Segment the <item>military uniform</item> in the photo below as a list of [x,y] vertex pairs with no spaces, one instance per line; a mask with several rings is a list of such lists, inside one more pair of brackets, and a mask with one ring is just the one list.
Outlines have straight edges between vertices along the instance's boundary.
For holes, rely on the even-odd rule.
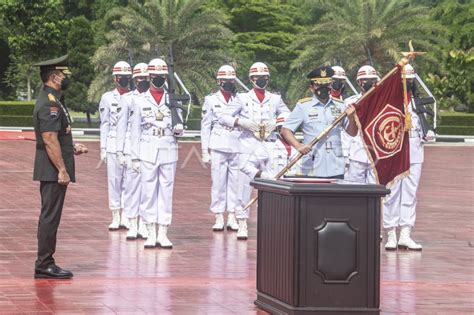
[[[249,216],[249,209],[243,209],[250,200],[252,189],[250,185],[250,180],[254,178],[259,171],[265,171],[269,169],[270,165],[270,153],[265,142],[274,142],[276,138],[275,130],[264,139],[259,138],[252,132],[243,128],[239,138],[240,147],[240,167],[242,171],[240,178],[239,189],[240,204],[236,211],[236,215],[237,219],[247,219]],[[275,122],[278,115],[283,112],[289,112],[289,110],[283,101],[281,95],[276,94],[266,91],[262,101],[259,100],[253,89],[246,93],[239,93],[228,109],[228,113],[220,118],[220,123],[229,127],[233,127],[235,123],[236,118],[241,118],[260,123],[268,121]]]
[[[56,238],[66,193],[67,186],[58,184],[58,176],[59,172],[48,156],[42,136],[43,132],[57,132],[61,152],[65,167],[71,182],[75,182],[74,146],[71,131],[71,120],[68,110],[63,104],[61,92],[49,86],[44,85],[36,100],[33,116],[33,120],[36,139],[36,149],[33,176],[33,180],[40,181],[41,205],[41,213],[39,219],[37,236],[38,240],[38,248],[37,259],[35,263],[35,277],[71,278],[73,273],[63,271],[55,265],[55,261],[53,257],[56,247]],[[65,73],[67,62],[67,56],[37,64],[43,72],[54,69],[61,70]],[[42,273],[46,270],[46,275]]]
[[121,96],[118,107],[121,109],[118,113],[117,124],[116,151],[121,153],[124,155],[126,162],[126,167],[124,171],[123,210],[125,216],[129,219],[137,218],[139,211],[141,189],[140,180],[140,174],[132,169],[131,146],[131,125],[134,113],[136,113],[136,105],[132,100],[140,93],[136,89]]
[[172,209],[173,191],[176,168],[176,164],[178,159],[178,147],[174,131],[172,125],[171,112],[167,105],[168,99],[168,95],[165,91],[158,105],[150,91],[150,90],[133,98],[134,107],[137,111],[132,115],[131,134],[131,139],[136,139],[132,141],[131,150],[132,160],[140,160],[142,194],[140,207],[143,208],[143,218],[145,222],[167,226],[171,224],[172,218]]
[[212,179],[211,202],[210,211],[216,214],[223,213],[227,210],[230,213],[234,213],[237,206],[238,198],[239,166],[239,138],[240,132],[239,128],[226,126],[219,123],[219,118],[224,114],[229,103],[233,101],[232,96],[227,103],[221,91],[219,91],[210,95],[206,96],[202,110],[201,139],[202,150],[206,152],[211,149],[211,175]]
[[[283,127],[295,132],[301,126],[304,137],[304,143],[307,144],[317,136],[339,116],[345,111],[346,106],[343,102],[330,98],[326,104],[321,103],[316,96],[300,100],[284,124]],[[314,146],[311,152],[302,158],[301,172],[303,175],[329,178],[330,177],[342,177],[344,173],[344,156],[342,151],[341,134],[342,129],[347,125],[348,122],[346,118],[342,123],[334,128],[319,142]]]
[[117,159],[117,128],[118,116],[121,110],[120,103],[121,96],[118,90],[114,89],[103,94],[99,106],[100,118],[101,122],[100,127],[100,144],[101,150],[106,150],[107,154],[108,195],[109,199],[109,208],[113,211],[119,211],[123,206],[122,200],[124,168]]
[[416,209],[417,199],[416,195],[421,176],[422,164],[424,160],[423,135],[420,119],[413,108],[415,106],[412,100],[408,108],[412,118],[412,127],[409,132],[410,150],[410,174],[406,177],[396,181],[390,186],[391,193],[383,199],[383,214],[384,228],[388,229],[400,226],[405,226],[414,227],[416,218]]
[[[346,180],[363,183],[376,183],[375,175],[364,145],[361,130],[354,138],[344,132],[342,133],[347,136],[343,136],[343,147],[348,147],[348,168],[344,177]],[[363,94],[359,94],[350,97],[345,100],[347,106],[357,101]]]

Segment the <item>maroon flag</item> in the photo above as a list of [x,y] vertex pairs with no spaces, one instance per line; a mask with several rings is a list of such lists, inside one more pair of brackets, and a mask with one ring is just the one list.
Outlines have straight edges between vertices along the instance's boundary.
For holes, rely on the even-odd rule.
[[402,66],[398,65],[371,90],[355,104],[359,129],[361,131],[366,148],[372,163],[373,163],[377,179],[380,184],[386,185],[398,177],[409,171],[410,164],[409,157],[409,141],[408,134],[405,130],[405,119],[404,96],[402,81]]

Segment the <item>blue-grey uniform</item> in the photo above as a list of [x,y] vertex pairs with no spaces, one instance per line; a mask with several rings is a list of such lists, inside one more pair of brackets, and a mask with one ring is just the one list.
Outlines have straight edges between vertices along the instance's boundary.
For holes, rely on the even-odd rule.
[[[339,116],[345,111],[346,105],[341,101],[330,98],[326,104],[321,103],[316,96],[301,99],[297,104],[294,109],[282,127],[289,129],[294,132],[301,126],[304,137],[304,143],[307,144],[317,136]],[[341,136],[341,130],[348,125],[347,117],[343,122],[334,128],[320,141],[314,146],[312,151],[303,157],[301,169],[301,173],[306,176],[329,177],[340,176],[344,174],[344,156],[342,151]]]

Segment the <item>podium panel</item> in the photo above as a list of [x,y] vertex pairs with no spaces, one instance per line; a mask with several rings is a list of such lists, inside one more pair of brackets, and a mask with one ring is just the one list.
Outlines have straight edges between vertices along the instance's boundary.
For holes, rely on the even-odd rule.
[[259,190],[257,238],[257,299],[254,303],[261,308],[274,314],[345,314],[349,313],[370,314],[379,314],[380,251],[379,243],[381,198],[390,191],[379,185],[363,185],[338,183],[324,184],[293,183],[267,180],[257,180],[251,184]]

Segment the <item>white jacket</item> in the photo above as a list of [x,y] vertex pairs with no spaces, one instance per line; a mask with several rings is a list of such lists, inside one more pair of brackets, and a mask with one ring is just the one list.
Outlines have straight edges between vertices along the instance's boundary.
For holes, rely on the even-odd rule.
[[116,133],[117,129],[118,114],[121,110],[119,103],[120,103],[121,96],[117,89],[103,93],[99,106],[100,120],[101,120],[100,127],[100,148],[105,149],[109,153],[116,153],[116,141],[117,137]]
[[131,150],[132,160],[139,160],[151,163],[157,163],[164,164],[176,162],[178,159],[178,148],[172,124],[171,112],[167,105],[169,96],[167,92],[165,91],[158,105],[148,89],[147,92],[137,95],[132,99],[132,103],[137,112],[132,115],[131,128]]

